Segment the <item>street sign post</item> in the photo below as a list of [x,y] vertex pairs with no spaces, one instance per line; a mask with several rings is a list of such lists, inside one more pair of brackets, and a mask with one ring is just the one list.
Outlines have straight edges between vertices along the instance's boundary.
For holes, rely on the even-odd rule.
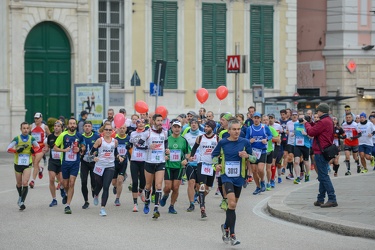
[[[134,100],[133,106],[135,106],[136,100],[136,87],[141,85],[141,81],[138,75],[136,70],[135,70],[132,77],[130,83],[131,81],[131,86],[135,87],[134,88],[134,98],[133,102]],[[134,108],[134,113],[136,113],[135,109]]]

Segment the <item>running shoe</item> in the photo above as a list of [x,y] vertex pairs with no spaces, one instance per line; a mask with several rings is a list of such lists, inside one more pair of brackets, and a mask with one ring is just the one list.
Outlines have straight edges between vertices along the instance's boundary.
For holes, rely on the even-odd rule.
[[332,171],[330,166],[328,166],[328,172],[330,175],[331,171]]
[[82,207],[82,209],[87,209],[89,206],[89,202],[86,201]]
[[187,210],[187,212],[191,212],[195,210],[195,205],[191,203]]
[[371,156],[371,163],[370,161],[371,167],[375,167],[375,157],[373,156]]
[[143,212],[145,213],[143,214],[148,214],[150,209],[149,208],[149,201],[146,201],[144,207]]
[[305,182],[309,182],[310,180],[310,175],[305,175]]
[[93,202],[96,207],[99,203],[98,196],[96,195],[95,194]]
[[133,211],[134,212],[138,212],[139,211],[138,208],[138,204],[134,204],[132,212]]
[[201,218],[203,219],[207,217],[205,210],[205,209],[203,206],[201,209]]
[[22,197],[20,196],[18,200],[17,204],[19,207],[22,201]]
[[156,219],[160,217],[160,213],[157,208],[155,208],[153,213],[153,217],[151,218]]
[[346,176],[351,175],[351,172],[348,170],[345,174]]
[[44,168],[42,167],[40,167],[38,176],[40,180],[41,179],[43,178],[43,172]]
[[367,168],[363,168],[361,171],[361,173],[367,173],[368,172]]
[[233,234],[232,234],[229,239],[230,242],[232,246],[237,245],[241,244],[240,243],[240,241],[236,239],[235,235]]
[[64,206],[67,202],[67,195],[65,195],[62,200],[62,204],[64,204]]
[[[61,185],[60,184],[59,182],[56,187],[56,190],[59,190]],[[57,179],[56,182],[58,182]]]
[[32,181],[31,180],[29,184],[30,188],[34,188],[35,184],[33,180]]
[[50,202],[49,207],[57,206],[57,204],[58,204],[56,199],[53,199],[51,203]]
[[69,206],[66,206],[64,210],[65,214],[71,214],[72,212]]
[[248,183],[247,180],[245,180],[243,186],[243,188],[247,188]]
[[282,178],[280,177],[278,177],[278,183],[282,183]]
[[271,180],[270,183],[271,188],[275,188],[275,181],[273,180]]
[[132,184],[131,182],[128,186],[128,190],[131,191],[132,191]]
[[375,167],[374,166],[373,171],[375,171]]
[[194,194],[194,203],[200,203],[198,202],[198,198],[199,196],[197,192]]
[[121,204],[119,200],[119,198],[116,198],[114,203],[116,207],[117,206],[120,206]]
[[25,207],[24,202],[21,202],[19,207],[21,207],[18,209],[22,211],[26,209],[26,205]]
[[160,199],[160,204],[163,208],[166,204],[166,202],[168,198],[168,196],[163,196],[161,200]]
[[255,191],[254,190],[253,195],[256,195],[261,193],[261,191],[260,187],[257,187]]
[[285,175],[285,168],[282,168],[281,173],[281,175]]
[[300,174],[300,180],[303,180],[304,178],[304,173],[302,171]]
[[123,184],[125,182],[128,177],[128,175],[129,174],[125,173],[124,176]]
[[[219,195],[220,193],[220,191],[218,187],[215,193],[215,195]],[[375,169],[374,168],[374,170],[375,170]]]
[[313,164],[311,164],[311,168],[309,169],[314,170],[315,169],[315,165]]
[[151,202],[154,203],[155,203],[155,195],[154,193],[151,197]]
[[221,224],[222,238],[223,242],[227,244],[229,243],[229,231],[225,226],[225,224]]
[[113,187],[113,194],[116,195],[117,193],[117,187]]
[[300,184],[300,177],[298,177],[294,180],[294,184]]
[[174,206],[170,205],[170,207],[168,209],[168,213],[173,214],[177,214],[177,212],[174,208]]
[[141,198],[142,202],[145,202],[145,197],[143,191],[142,192],[138,192],[138,196]]
[[260,185],[261,183],[261,192],[264,192],[266,190],[265,183],[264,181],[261,181]]
[[222,199],[222,201],[220,205],[220,208],[224,210],[225,212],[228,208],[228,206],[227,199]]
[[64,189],[60,189],[60,193],[62,198],[66,197],[67,196],[65,190]]
[[249,176],[247,180],[247,182],[252,182],[253,181],[253,177],[251,176]]
[[100,210],[100,214],[99,212],[100,216],[105,217],[103,216],[107,216],[107,214],[105,208],[101,208]]
[[292,174],[288,174],[290,175],[286,176],[286,179],[290,180],[294,180],[294,176]]
[[359,164],[357,167],[357,173],[360,173],[361,172],[361,168]]
[[267,191],[271,191],[271,184],[269,183],[266,184],[266,189]]

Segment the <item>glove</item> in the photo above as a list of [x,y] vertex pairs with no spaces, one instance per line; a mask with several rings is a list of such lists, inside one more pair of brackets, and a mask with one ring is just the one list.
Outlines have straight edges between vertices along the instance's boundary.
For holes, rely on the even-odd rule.
[[23,152],[23,150],[27,148],[29,145],[25,144],[23,145],[22,145],[18,147],[17,148],[17,153],[19,153]]
[[128,150],[132,148],[131,144],[127,144],[126,147],[127,151]]
[[256,163],[257,159],[257,157],[253,155],[249,155],[249,161],[252,163]]
[[30,151],[33,155],[35,152],[33,148],[33,146],[30,150]]

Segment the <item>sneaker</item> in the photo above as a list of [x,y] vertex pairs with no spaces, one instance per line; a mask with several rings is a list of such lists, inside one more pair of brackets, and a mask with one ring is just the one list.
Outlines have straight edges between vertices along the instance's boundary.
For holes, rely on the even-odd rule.
[[151,202],[154,203],[155,203],[155,195],[154,193],[151,197]]
[[305,182],[309,182],[310,180],[310,175],[305,175]]
[[266,184],[266,189],[267,191],[271,191],[271,184],[269,183]]
[[[59,182],[56,187],[56,190],[59,190],[61,185],[60,184]],[[57,179],[56,182],[58,182]]]
[[66,197],[67,196],[65,190],[64,189],[60,189],[60,194],[62,198]]
[[154,219],[158,219],[160,216],[160,212],[158,211],[159,210],[155,208],[153,213],[153,217],[152,218]]
[[374,166],[373,171],[375,171],[375,167]]
[[42,166],[39,170],[39,174],[38,175],[39,179],[42,179],[43,177],[43,172],[44,168]]
[[312,163],[310,169],[313,170],[315,170],[315,165],[313,164]]
[[282,178],[280,177],[278,177],[278,183],[282,183]]
[[195,205],[194,204],[190,204],[190,205],[187,210],[187,212],[191,212],[195,210]]
[[270,183],[271,188],[275,188],[275,181],[273,180],[271,180]]
[[237,245],[241,244],[240,243],[240,241],[236,239],[235,235],[233,234],[232,234],[229,239],[230,242],[232,246]]
[[117,206],[120,206],[121,204],[119,200],[119,198],[116,198],[114,203],[116,207]]
[[221,224],[222,238],[223,242],[227,244],[229,243],[229,236],[228,238],[229,234],[229,231],[226,227],[225,229],[225,224]]
[[300,184],[300,177],[298,177],[294,180],[294,184]]
[[72,212],[69,206],[66,206],[64,210],[65,214],[71,214]]
[[159,203],[160,203],[160,204],[163,208],[166,204],[166,202],[168,198],[168,196],[163,196]]
[[138,192],[138,196],[139,196],[142,202],[145,202],[145,197],[143,192]]
[[116,195],[117,193],[117,187],[113,187],[113,194]]
[[253,181],[253,177],[251,176],[249,176],[247,180],[248,183],[249,181],[249,183]]
[[58,204],[56,199],[53,199],[51,203],[50,202],[49,207],[57,206],[57,204]]
[[89,206],[89,202],[86,201],[82,207],[82,209],[87,209]]
[[[219,195],[220,193],[220,191],[217,187],[217,191],[216,189],[215,195]],[[374,168],[374,170],[375,170],[375,169]]]
[[98,196],[96,195],[95,194],[93,202],[96,207],[99,203]]
[[255,191],[254,190],[253,195],[256,195],[261,193],[261,190],[258,186]]
[[133,211],[134,212],[138,212],[139,211],[138,208],[138,204],[134,204],[132,212]]
[[198,198],[199,196],[197,192],[194,194],[194,203],[200,203],[198,202]]
[[19,210],[23,211],[24,210],[26,209],[26,205],[25,207],[24,202],[20,202]]
[[33,189],[35,185],[34,181],[30,181],[29,185],[31,189],[32,188]]
[[205,209],[203,206],[201,209],[201,218],[203,219],[207,217],[205,210]]
[[290,175],[286,176],[286,179],[290,180],[294,180],[294,176],[292,174],[288,174]]
[[222,199],[222,201],[220,205],[220,208],[224,210],[225,212],[228,208],[228,206],[227,199]]
[[148,214],[149,212],[149,200],[148,202],[146,201],[145,205],[143,210],[144,214]]
[[375,167],[375,157],[373,156],[371,156],[371,162],[370,160],[371,167]]
[[358,164],[357,169],[357,173],[360,173],[361,172],[361,168]]
[[185,182],[182,178],[181,181],[180,185],[185,185]]
[[18,199],[17,205],[20,206],[20,205],[22,201],[22,197],[20,196]]
[[364,167],[361,171],[361,173],[367,173],[368,172],[367,168],[365,169]]
[[330,175],[331,171],[332,171],[330,166],[328,166],[328,172]]
[[266,190],[265,183],[264,181],[261,181],[260,185],[261,183],[261,192],[264,192]]
[[285,175],[285,168],[282,168],[281,173],[281,175]]
[[346,176],[351,175],[351,172],[348,170],[345,174]]
[[171,205],[168,209],[168,213],[173,214],[177,214],[177,211],[173,208],[175,207]]
[[247,188],[248,183],[247,180],[245,180],[243,186],[243,188]]
[[334,174],[334,177],[337,177],[338,175],[336,171]]
[[303,180],[305,175],[305,174],[301,172],[300,175],[300,180]]
[[131,182],[128,186],[128,190],[131,191],[132,191],[132,184]]
[[62,200],[62,204],[64,204],[64,206],[67,202],[67,195],[65,195]]
[[102,216],[107,216],[107,214],[105,208],[101,208],[100,211],[99,215]]

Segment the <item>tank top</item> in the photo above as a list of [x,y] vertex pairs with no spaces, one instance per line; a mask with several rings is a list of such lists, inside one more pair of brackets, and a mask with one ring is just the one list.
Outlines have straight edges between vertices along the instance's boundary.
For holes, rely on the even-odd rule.
[[161,133],[157,133],[151,129],[149,131],[149,136],[146,141],[146,145],[151,146],[149,145],[153,144],[157,146],[153,149],[149,148],[147,151],[147,155],[146,162],[151,163],[156,163],[154,164],[161,163],[165,163],[165,148],[164,141],[167,140],[167,132],[163,130]]
[[99,161],[95,164],[103,169],[111,167],[114,167],[114,162],[115,158],[114,154],[115,150],[115,139],[111,138],[111,142],[106,142],[102,136],[101,140],[102,140],[101,146],[98,149],[98,155]]
[[40,147],[43,146],[44,146],[44,140],[46,136],[45,129],[45,127],[46,125],[42,123],[40,126],[36,126],[36,125],[34,122],[31,126],[31,134],[35,139],[38,143]]
[[133,147],[131,154],[131,161],[133,161],[142,162],[146,160],[146,153],[147,151],[143,149],[139,149],[136,147],[134,145],[136,145],[141,138],[144,137],[144,134],[149,132],[144,131],[140,132],[134,131],[130,134],[130,143],[132,143],[133,144]]
[[206,135],[202,135],[201,142],[200,140],[199,153],[200,153],[199,162],[203,162],[205,163],[212,164],[212,159],[211,154],[214,149],[218,143],[218,137],[219,136],[215,135],[211,138],[207,138]]

